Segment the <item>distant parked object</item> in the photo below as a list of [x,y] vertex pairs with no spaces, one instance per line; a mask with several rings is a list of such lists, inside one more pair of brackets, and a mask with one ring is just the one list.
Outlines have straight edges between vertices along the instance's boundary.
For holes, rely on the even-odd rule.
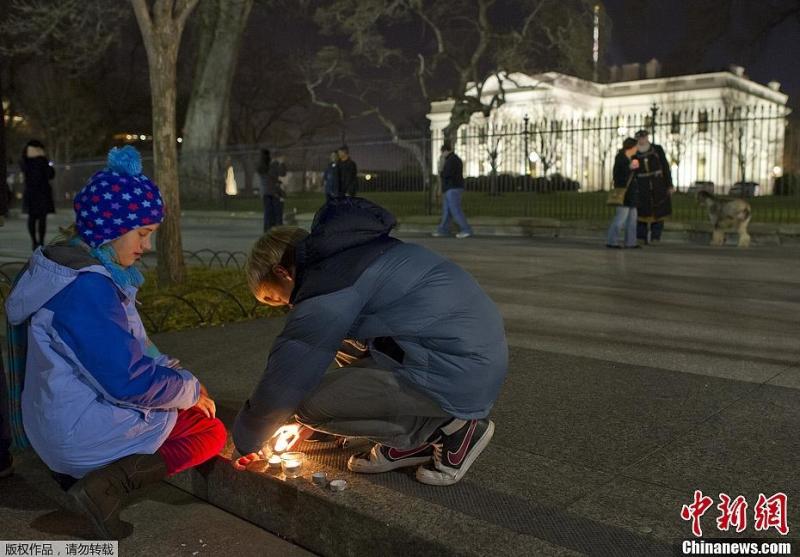
[[688,187],[686,193],[691,194],[696,194],[703,191],[714,194],[715,188],[714,182],[710,181],[695,181],[692,185]]
[[730,189],[728,193],[732,197],[748,198],[759,195],[759,184],[752,182],[736,182]]

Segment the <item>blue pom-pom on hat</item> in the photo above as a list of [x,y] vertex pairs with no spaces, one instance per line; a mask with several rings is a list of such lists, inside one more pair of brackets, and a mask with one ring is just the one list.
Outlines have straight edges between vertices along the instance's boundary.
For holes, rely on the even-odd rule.
[[114,147],[109,151],[107,159],[107,170],[133,176],[139,176],[142,172],[142,166],[140,154],[133,146],[127,145],[120,148]]
[[112,148],[108,155],[107,167],[93,175],[82,189],[76,194],[73,205],[76,216],[76,226],[82,240],[93,248],[113,240],[136,228],[161,223],[164,215],[164,205],[159,189],[143,172],[140,153],[133,146],[125,146],[121,148]]

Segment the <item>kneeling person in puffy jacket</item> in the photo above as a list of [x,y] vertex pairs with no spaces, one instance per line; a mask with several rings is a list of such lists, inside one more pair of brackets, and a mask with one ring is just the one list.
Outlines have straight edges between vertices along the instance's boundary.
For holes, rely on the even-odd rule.
[[[283,330],[272,346],[265,372],[238,415],[233,434],[235,445],[243,457],[238,464],[247,463],[291,416],[311,429],[340,436],[366,437],[376,443],[369,452],[352,456],[347,466],[354,472],[377,473],[408,466],[418,466],[416,477],[423,484],[448,485],[458,482],[490,441],[495,427],[488,417],[505,377],[508,355],[502,319],[496,307],[471,276],[454,263],[421,246],[403,242],[388,236],[396,221],[387,211],[361,198],[342,198],[329,201],[316,215],[310,234],[292,226],[274,229],[255,244],[247,264],[248,283],[256,298],[267,305],[292,307]],[[328,370],[334,360],[342,367]]]

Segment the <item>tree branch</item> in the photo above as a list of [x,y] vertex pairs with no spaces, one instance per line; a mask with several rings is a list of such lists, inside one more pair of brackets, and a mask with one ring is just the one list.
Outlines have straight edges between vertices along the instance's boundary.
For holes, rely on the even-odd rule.
[[146,0],[129,0],[132,6],[143,38],[143,42],[147,51],[149,57],[154,57],[153,24],[148,5]]

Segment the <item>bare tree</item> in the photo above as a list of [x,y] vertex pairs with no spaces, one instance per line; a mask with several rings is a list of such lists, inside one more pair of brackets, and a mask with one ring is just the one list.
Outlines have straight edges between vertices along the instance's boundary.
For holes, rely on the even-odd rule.
[[[324,33],[336,37],[347,37],[349,48],[342,48],[337,40],[318,51],[314,60],[304,67],[309,94],[316,104],[335,110],[341,116],[374,116],[389,132],[395,143],[411,152],[418,161],[428,189],[430,171],[426,146],[402,133],[401,121],[410,114],[426,112],[434,99],[448,98],[453,100],[448,123],[443,130],[443,139],[454,143],[459,128],[478,114],[488,117],[493,110],[505,103],[506,90],[513,84],[513,72],[535,73],[546,69],[567,69],[580,75],[591,75],[592,12],[590,2],[583,0],[517,0],[501,4],[495,0],[455,0],[448,2],[429,0],[332,0],[317,10],[315,19]],[[403,115],[393,113],[390,107],[403,103]],[[412,38],[402,42],[396,39],[400,35]],[[485,87],[492,82],[491,92]],[[415,136],[425,131],[417,129]]]
[[160,187],[167,209],[157,237],[158,277],[160,284],[173,284],[182,282],[185,275],[185,265],[182,250],[180,223],[180,205],[177,160],[176,111],[176,67],[180,41],[186,22],[199,0],[130,0],[140,28],[148,59],[152,105],[154,163],[156,180]]
[[[202,193],[206,186],[215,184],[218,173],[218,159],[220,150],[228,141],[231,90],[243,33],[253,5],[253,0],[207,0],[199,5],[197,16],[198,32],[197,59],[192,91],[182,134],[181,181],[184,196],[196,196]],[[216,193],[221,196],[222,187]]]
[[562,142],[561,133],[561,128],[562,122],[544,116],[532,122],[531,131],[532,136],[531,141],[532,150],[537,156],[542,168],[542,176],[546,177],[551,169],[556,163],[560,154],[560,150]]
[[8,4],[6,17],[0,28],[3,37],[0,52],[7,56],[42,56],[68,73],[79,74],[86,72],[103,56],[108,48],[116,39],[116,26],[128,13],[123,4],[101,0],[62,0],[56,3],[43,0],[11,0]]
[[[348,51],[330,45],[320,50],[308,83],[314,99],[322,104],[329,100],[320,98],[320,92],[338,81],[346,81],[339,90],[359,91],[358,100],[369,109],[378,107],[399,88],[407,99],[412,85],[414,102],[428,108],[432,100],[445,96],[453,100],[449,122],[443,132],[444,139],[453,142],[459,126],[469,123],[474,113],[488,117],[493,109],[505,103],[506,88],[513,84],[512,73],[518,71],[532,73],[546,69],[567,69],[580,75],[591,74],[590,54],[592,15],[589,3],[581,0],[517,0],[503,7],[506,12],[498,12],[496,0],[464,0],[449,2],[418,0],[336,0],[319,9],[315,17],[325,33],[346,35],[350,43]],[[402,31],[416,35],[418,39],[401,46],[392,42],[392,34]],[[484,88],[488,78],[494,76],[497,87],[488,95]],[[366,67],[372,70],[366,80],[357,79]],[[509,13],[515,19],[512,25],[507,24]],[[372,94],[368,91],[370,83],[374,84]]]

